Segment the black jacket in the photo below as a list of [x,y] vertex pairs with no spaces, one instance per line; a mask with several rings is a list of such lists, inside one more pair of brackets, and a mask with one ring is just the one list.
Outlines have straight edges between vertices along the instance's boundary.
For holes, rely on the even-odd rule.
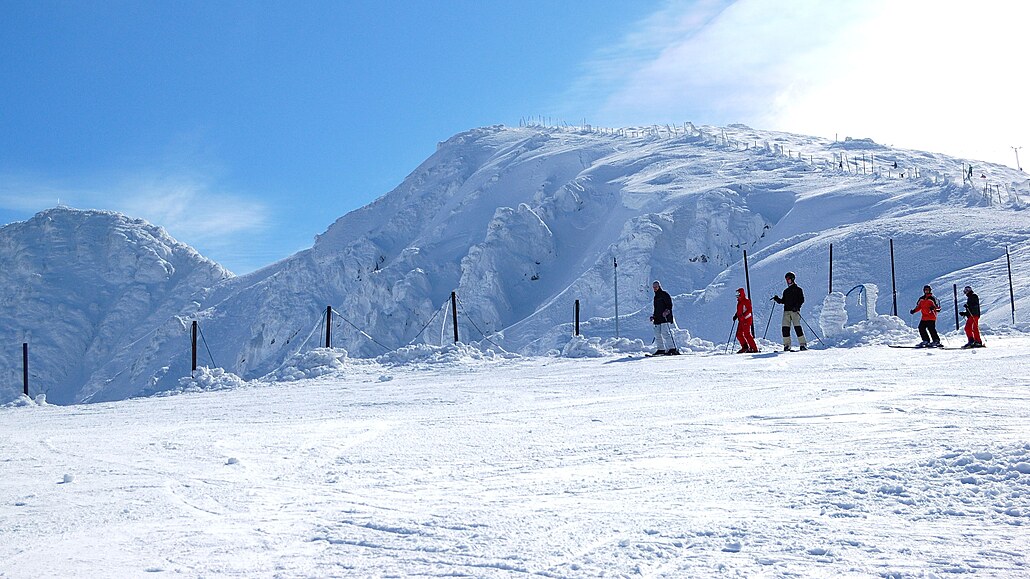
[[967,299],[964,307],[965,313],[972,317],[980,317],[981,313],[979,298],[974,292],[966,293]]
[[799,312],[804,301],[804,296],[802,288],[795,284],[793,284],[784,289],[782,298],[774,297],[774,300],[778,303],[783,304],[785,311],[790,311]]
[[[652,320],[655,325],[666,323],[674,323],[672,312],[673,303],[670,294],[662,289],[658,289],[654,295],[654,308],[652,316]],[[664,314],[668,311],[668,315]]]

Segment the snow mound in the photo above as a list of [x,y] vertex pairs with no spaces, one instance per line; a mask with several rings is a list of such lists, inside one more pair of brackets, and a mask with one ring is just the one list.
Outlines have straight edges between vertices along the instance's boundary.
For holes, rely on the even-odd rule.
[[518,355],[502,351],[498,353],[492,349],[482,350],[475,344],[458,343],[445,346],[438,346],[423,344],[407,346],[380,356],[375,360],[384,365],[397,366],[416,364],[441,364],[474,361],[492,361],[505,359],[518,358]]
[[982,323],[979,326],[982,333],[988,333],[1001,336],[1017,336],[1030,334],[1030,323],[1018,323],[1014,325],[1009,324],[997,325],[993,325]]
[[848,150],[867,150],[885,149],[887,148],[877,143],[870,138],[858,138],[846,137],[843,142],[836,142],[828,146],[832,148]]
[[180,393],[228,390],[236,389],[246,385],[246,381],[236,375],[221,368],[214,368],[200,367],[194,372],[192,377],[185,377],[180,379],[177,389],[162,392],[157,395],[171,395]]
[[333,373],[345,368],[349,359],[347,350],[340,348],[317,348],[304,353],[298,353],[286,361],[284,365],[263,377],[263,381],[273,382],[282,381],[294,381],[318,377]]
[[828,338],[833,338],[841,335],[847,322],[848,317],[846,309],[845,294],[838,292],[832,292],[824,298],[823,305],[819,317],[819,324],[823,334]]
[[3,407],[23,407],[48,406],[45,394],[38,394],[35,398],[31,398],[23,394],[21,394],[16,397],[4,403],[3,402]]
[[839,347],[852,347],[868,345],[899,344],[906,344],[915,340],[918,334],[900,318],[888,315],[878,315],[870,319],[843,328],[840,333],[832,337],[824,336],[827,345]]
[[621,353],[631,353],[648,351],[649,347],[641,339],[614,338],[602,339],[597,337],[587,338],[583,336],[574,336],[562,349],[557,355],[566,358],[593,358],[609,356]]
[[705,353],[717,350],[716,344],[710,341],[691,336],[690,332],[685,329],[675,329],[673,333],[675,345],[680,352],[686,352]]

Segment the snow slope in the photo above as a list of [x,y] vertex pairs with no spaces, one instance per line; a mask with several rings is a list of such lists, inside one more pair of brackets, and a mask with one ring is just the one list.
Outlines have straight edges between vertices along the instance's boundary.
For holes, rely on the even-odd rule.
[[[178,380],[189,372],[188,320],[199,320],[203,338],[201,362],[251,380],[276,371],[290,358],[323,343],[325,306],[333,307],[333,343],[354,357],[372,357],[412,344],[444,344],[451,341],[449,295],[456,291],[461,340],[528,355],[565,349],[572,331],[573,304],[580,299],[583,333],[600,339],[616,336],[614,259],[618,260],[619,335],[649,341],[650,281],[658,278],[675,299],[680,340],[723,341],[730,330],[734,289],[745,285],[742,254],[747,249],[758,326],[775,318],[767,297],[782,290],[784,271],[793,270],[807,293],[805,320],[816,326],[828,283],[828,248],[834,246],[834,291],[871,283],[879,287],[878,313],[891,312],[890,238],[895,244],[899,313],[905,318],[923,283],[934,284],[948,313],[952,308],[950,284],[975,285],[985,306],[983,325],[989,329],[1011,324],[1005,251],[1011,249],[1018,299],[1030,293],[1030,277],[1024,270],[1030,256],[1030,223],[1023,214],[1028,189],[1022,172],[976,162],[973,182],[962,181],[967,162],[931,153],[894,149],[861,139],[834,142],[813,137],[756,130],[740,125],[699,128],[690,125],[618,131],[592,128],[485,127],[454,135],[395,189],[373,203],[341,217],[306,250],[244,277],[230,277],[212,264],[186,283],[148,292],[168,303],[142,313],[134,309],[116,320],[134,320],[132,335],[113,350],[86,353],[96,321],[74,326],[76,348],[56,348],[53,337],[38,347],[38,369],[66,365],[82,369],[40,376],[46,387],[69,391],[50,399],[61,402],[109,400],[179,388]],[[107,234],[76,239],[78,250],[61,253],[62,267],[91,272],[64,285],[31,286],[21,279],[39,267],[41,256],[13,251],[18,265],[0,271],[10,310],[19,312],[25,303],[53,300],[72,311],[95,309],[99,317],[117,305],[104,295],[65,305],[59,296],[70,288],[93,283],[88,275],[125,282],[116,265],[79,260],[115,244]],[[27,336],[64,334],[37,312],[6,324],[14,348]],[[8,356],[1,401],[20,391],[17,352]],[[21,225],[3,229],[9,248],[36,244]],[[130,240],[117,250],[132,254],[144,246]],[[1030,321],[1024,307],[1016,309],[1019,324]],[[863,310],[850,297],[849,312]],[[998,187],[985,196],[984,182]]]
[[1030,338],[1015,334],[992,337],[987,349],[915,351],[874,346],[738,356],[710,352],[651,360],[627,353],[580,359],[511,357],[465,347],[412,347],[376,360],[348,358],[339,351],[314,350],[288,363],[276,380],[240,384],[208,372],[181,385],[186,390],[229,387],[225,390],[68,407],[30,403],[0,407],[0,577],[400,577],[423,576],[521,577],[950,577],[960,573],[1007,579],[1027,576],[1030,515],[1030,371],[1026,355]]

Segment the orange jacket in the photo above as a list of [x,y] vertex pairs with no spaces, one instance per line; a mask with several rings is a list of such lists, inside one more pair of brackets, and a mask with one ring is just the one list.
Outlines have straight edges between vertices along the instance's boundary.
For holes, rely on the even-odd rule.
[[932,294],[927,295],[925,293],[917,302],[916,307],[910,313],[921,312],[921,321],[935,321],[937,318],[937,314],[941,309],[937,300]]

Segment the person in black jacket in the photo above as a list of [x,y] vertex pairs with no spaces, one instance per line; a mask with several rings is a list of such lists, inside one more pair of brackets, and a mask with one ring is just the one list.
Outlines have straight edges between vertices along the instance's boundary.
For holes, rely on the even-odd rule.
[[783,297],[776,295],[772,298],[775,302],[783,305],[784,311],[782,319],[782,331],[784,351],[791,351],[792,345],[790,331],[792,325],[797,335],[801,350],[807,350],[807,340],[801,325],[800,309],[804,301],[803,289],[795,284],[795,274],[791,272],[786,272],[785,279],[787,286],[783,292]]
[[966,318],[965,330],[968,340],[967,344],[961,347],[965,349],[984,347],[980,334],[978,324],[981,312],[979,299],[970,286],[965,286],[963,291],[967,299],[961,315]]
[[673,304],[670,294],[663,290],[659,281],[655,280],[652,285],[654,291],[653,312],[650,319],[654,325],[655,338],[657,349],[654,355],[679,355],[672,333],[672,325],[674,321],[672,311]]

